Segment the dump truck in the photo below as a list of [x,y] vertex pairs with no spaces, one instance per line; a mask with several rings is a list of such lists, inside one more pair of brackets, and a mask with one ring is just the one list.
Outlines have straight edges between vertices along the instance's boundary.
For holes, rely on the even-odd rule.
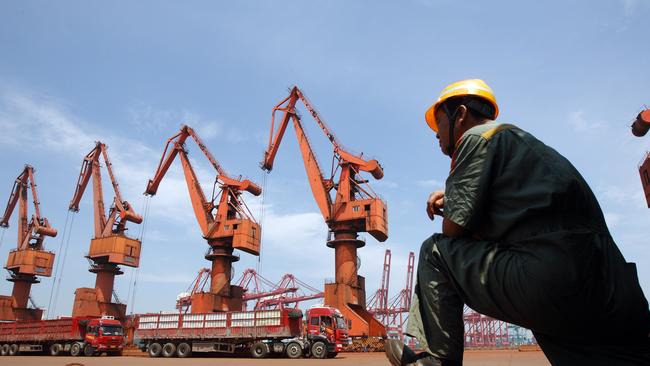
[[56,356],[66,354],[74,356],[91,356],[103,353],[113,356],[118,356],[122,354],[124,343],[124,333],[122,324],[112,317],[93,318],[89,317],[66,317],[52,320],[19,321],[0,323],[0,356],[14,356],[24,353],[32,352]]
[[135,339],[139,343],[141,350],[148,353],[150,357],[190,357],[194,353],[207,352],[212,353],[249,354],[255,358],[263,358],[273,355],[283,355],[290,358],[312,357],[317,358],[334,358],[348,342],[348,326],[341,313],[333,307],[313,307],[306,311],[307,320],[304,324],[302,310],[294,309],[236,311],[209,313],[153,313],[137,315],[135,319]]

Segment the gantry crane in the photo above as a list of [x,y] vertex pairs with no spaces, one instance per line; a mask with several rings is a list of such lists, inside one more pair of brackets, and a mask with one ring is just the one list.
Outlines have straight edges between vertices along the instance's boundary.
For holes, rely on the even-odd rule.
[[[368,172],[376,179],[383,178],[383,171],[377,160],[367,160],[360,156],[353,155],[345,150],[309,101],[297,86],[293,86],[289,95],[273,108],[269,142],[261,167],[267,171],[271,171],[275,157],[289,121],[293,122],[311,189],[318,206],[334,238],[326,244],[335,250],[335,283],[325,284],[325,304],[338,308],[351,323],[350,336],[354,337],[365,336],[385,336],[385,328],[365,308],[365,279],[357,273],[357,249],[365,245],[365,241],[358,239],[358,232],[367,232],[379,241],[386,241],[388,233],[386,205],[372,190],[365,179],[360,176],[360,172]],[[325,178],[303,128],[296,107],[298,101],[302,102],[333,146],[333,154],[331,176]],[[283,113],[281,122],[275,132],[275,114],[278,110]]]
[[[129,221],[139,225],[142,221],[142,217],[136,214],[131,204],[123,200],[112,167],[107,151],[106,145],[98,141],[93,149],[85,156],[83,160],[74,195],[69,205],[69,211],[78,212],[80,202],[91,177],[93,181],[94,237],[91,241],[87,258],[92,262],[89,271],[96,274],[95,288],[76,288],[72,316],[96,316],[109,315],[119,319],[125,319],[127,305],[112,301],[115,276],[123,274],[119,265],[129,266],[135,268],[139,266],[141,244],[139,240],[126,236],[126,226]],[[107,214],[105,208],[102,184],[100,157],[103,157],[115,195]]]
[[390,279],[391,257],[391,250],[386,248],[382,274],[381,287],[370,298],[367,302],[368,311],[372,313],[382,324],[386,325],[388,318],[388,302]]
[[[195,293],[192,297],[191,313],[198,313],[218,311],[238,310],[242,309],[242,288],[231,284],[232,263],[240,259],[232,253],[235,248],[254,255],[259,255],[261,232],[260,226],[255,220],[241,197],[242,192],[246,191],[256,196],[261,195],[261,188],[248,179],[232,178],[225,172],[194,130],[184,124],[178,133],[168,140],[158,167],[153,179],[149,180],[145,194],[155,195],[159,185],[176,156],[180,157],[192,205],[203,236],[210,247],[205,258],[212,262],[210,273],[211,278],[210,292]],[[212,198],[207,200],[191,164],[184,144],[188,137],[194,139],[217,173]],[[216,189],[218,183],[220,190]]]
[[[32,166],[26,165],[23,171],[15,180],[9,200],[4,213],[0,220],[0,227],[7,228],[16,204],[19,206],[18,221],[17,248],[10,251],[5,268],[9,271],[10,276],[8,280],[13,283],[12,296],[0,296],[0,320],[4,321],[21,320],[41,320],[43,309],[33,308],[27,308],[30,297],[31,286],[39,281],[37,276],[51,277],[55,254],[44,249],[43,243],[46,236],[55,237],[58,231],[51,227],[47,219],[41,216],[40,208],[34,175],[34,170]],[[31,188],[34,209],[34,213],[29,219],[28,212],[28,192]]]
[[[635,136],[640,137],[644,136],[650,128],[650,109],[645,109],[638,114],[637,117],[631,126],[632,132]],[[650,208],[650,153],[647,153],[643,162],[639,166],[639,171],[648,207]]]
[[177,310],[182,313],[187,313],[191,309],[192,303],[192,296],[199,292],[203,292],[206,285],[210,277],[210,268],[201,268],[193,281],[184,293],[179,294],[177,298],[176,307]]

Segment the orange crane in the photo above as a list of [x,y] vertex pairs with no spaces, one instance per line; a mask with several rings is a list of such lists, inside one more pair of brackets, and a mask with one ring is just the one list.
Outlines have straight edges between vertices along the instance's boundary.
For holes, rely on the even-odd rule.
[[178,295],[176,304],[176,308],[179,312],[183,313],[187,313],[191,309],[192,303],[192,296],[199,292],[203,292],[209,278],[210,274],[210,268],[201,268],[198,273],[197,276],[190,285],[185,292]]
[[[142,217],[135,213],[131,204],[123,200],[112,167],[107,151],[106,145],[98,141],[93,149],[85,156],[83,160],[74,195],[69,205],[69,211],[78,212],[80,202],[91,177],[93,181],[94,237],[91,241],[87,258],[92,262],[89,271],[96,274],[95,288],[76,288],[72,316],[89,316],[98,317],[104,315],[109,315],[121,320],[125,318],[126,312],[126,305],[118,302],[112,302],[115,276],[123,274],[119,265],[129,266],[135,268],[139,266],[141,247],[141,241],[126,236],[126,223],[131,222],[139,225],[142,221]],[[100,157],[103,157],[115,195],[108,213],[106,213],[102,187]]]
[[[386,334],[384,326],[379,322],[366,310],[365,279],[357,273],[357,249],[365,245],[365,241],[359,239],[357,233],[367,232],[379,241],[386,241],[388,234],[386,204],[372,191],[367,181],[360,176],[360,172],[368,172],[376,179],[383,178],[383,171],[376,159],[368,160],[348,152],[341,145],[315,109],[298,87],[294,85],[289,95],[273,108],[269,142],[261,167],[267,171],[271,171],[275,157],[289,121],[293,121],[307,175],[313,195],[334,239],[328,241],[327,246],[335,249],[335,283],[325,284],[325,304],[339,309],[347,319],[351,320],[350,336],[357,337],[361,336],[380,337]],[[301,124],[301,119],[296,109],[296,104],[300,99],[333,146],[332,170],[329,178],[325,178],[303,128]],[[275,127],[275,114],[278,110],[284,114],[276,132]],[[330,196],[334,190],[334,197]]]
[[[4,213],[0,220],[0,227],[7,228],[12,214],[17,203],[19,207],[17,248],[10,251],[5,268],[9,271],[10,276],[8,280],[13,283],[12,296],[0,296],[0,320],[6,321],[21,320],[41,320],[43,309],[33,308],[28,308],[28,304],[32,285],[40,282],[36,276],[51,277],[55,254],[44,250],[43,242],[46,236],[55,237],[58,231],[51,227],[47,219],[41,216],[33,166],[26,165],[23,171],[15,180],[9,200]],[[31,188],[34,210],[31,220],[28,216],[28,201],[27,194]]]
[[[153,179],[149,180],[145,193],[152,196],[156,194],[159,185],[176,156],[180,157],[192,205],[203,236],[210,247],[204,258],[212,262],[210,273],[210,292],[195,293],[192,297],[191,313],[200,313],[217,311],[240,310],[242,306],[242,288],[231,284],[232,263],[239,260],[238,256],[233,255],[233,250],[238,249],[254,255],[259,255],[261,232],[260,226],[254,219],[241,197],[243,190],[259,197],[262,189],[248,179],[231,178],[219,164],[193,129],[184,124],[178,133],[168,140],[158,167]],[[191,164],[184,144],[188,137],[194,139],[217,173],[212,196],[210,200],[206,198]],[[218,184],[220,189],[215,189]]]

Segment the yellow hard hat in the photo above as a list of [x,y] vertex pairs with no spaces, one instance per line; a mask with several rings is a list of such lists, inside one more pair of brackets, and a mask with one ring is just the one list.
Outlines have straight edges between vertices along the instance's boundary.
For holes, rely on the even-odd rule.
[[490,116],[492,120],[497,118],[499,110],[495,97],[491,88],[481,79],[468,79],[452,83],[443,89],[438,99],[425,113],[425,119],[430,128],[434,131],[438,133],[438,124],[435,115],[438,107],[445,101],[453,97],[466,96],[474,96],[482,98],[491,103],[495,111],[494,116]]

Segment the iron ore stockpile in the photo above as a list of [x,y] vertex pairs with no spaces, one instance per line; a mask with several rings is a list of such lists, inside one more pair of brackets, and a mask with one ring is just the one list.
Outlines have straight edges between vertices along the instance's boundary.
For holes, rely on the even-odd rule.
[[[289,123],[293,126],[313,196],[328,228],[327,246],[335,251],[334,277],[319,290],[287,272],[277,283],[265,278],[253,269],[247,269],[233,282],[233,263],[240,259],[235,249],[259,257],[262,227],[246,205],[246,197],[262,195],[262,188],[252,181],[229,175],[212,154],[195,129],[185,125],[165,142],[160,161],[146,187],[143,217],[122,196],[105,144],[98,141],[83,158],[78,180],[68,207],[68,218],[63,227],[63,244],[69,227],[68,222],[78,212],[86,188],[92,179],[93,196],[94,234],[86,256],[95,279],[94,287],[75,289],[71,316],[44,319],[42,310],[30,298],[31,286],[39,284],[39,277],[59,276],[49,301],[48,314],[55,313],[63,261],[45,246],[46,237],[57,237],[57,231],[41,213],[34,168],[28,164],[14,181],[6,209],[0,220],[0,227],[7,229],[14,210],[18,205],[17,247],[10,251],[6,265],[13,288],[12,294],[0,296],[0,356],[41,355],[76,357],[97,355],[187,358],[196,355],[236,358],[239,365],[247,358],[285,357],[290,358],[335,358],[342,352],[362,352],[339,357],[339,363],[374,364],[384,355],[364,353],[383,350],[384,339],[397,337],[417,349],[417,343],[404,334],[413,289],[415,253],[409,252],[405,283],[391,298],[390,289],[391,250],[386,249],[379,288],[367,296],[365,278],[358,273],[358,251],[366,244],[358,234],[367,233],[381,243],[388,239],[387,205],[371,187],[368,175],[377,180],[383,179],[384,172],[379,162],[347,151],[302,91],[295,85],[286,97],[273,107],[269,143],[260,168],[270,172]],[[127,315],[127,306],[117,295],[115,277],[123,274],[122,266],[138,269],[150,202],[177,156],[180,162],[200,232],[196,233],[207,241],[206,259],[210,265],[200,269],[194,280],[176,300],[176,310]],[[536,350],[534,340],[526,330],[466,309],[464,313],[466,348],[482,349],[481,360],[506,358],[516,363],[513,353],[502,349]],[[333,147],[331,173],[327,176],[319,165],[297,108],[298,103],[302,105]],[[186,147],[193,140],[214,170],[214,187],[211,197],[204,193]],[[634,135],[643,136],[650,127],[650,109],[639,114],[632,127]],[[646,157],[639,170],[650,208],[650,155]],[[107,210],[102,188],[102,160],[114,193]],[[519,356],[527,364],[546,364],[543,357]],[[137,238],[126,236],[128,224],[141,226]],[[317,299],[323,303],[300,310],[301,302]],[[29,364],[34,358],[24,356],[20,364]],[[470,350],[466,363],[471,365],[473,357]],[[30,193],[33,213],[28,215]],[[129,290],[129,298],[136,297],[134,288]],[[34,363],[46,366],[48,358]]]

